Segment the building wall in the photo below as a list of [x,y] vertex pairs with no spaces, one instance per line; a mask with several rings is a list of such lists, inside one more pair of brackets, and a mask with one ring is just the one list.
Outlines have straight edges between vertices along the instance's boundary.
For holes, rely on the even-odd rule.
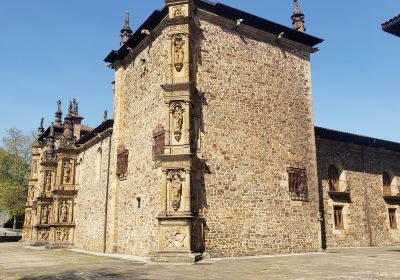
[[77,167],[78,193],[75,202],[75,219],[76,225],[74,245],[79,248],[95,251],[102,251],[104,238],[105,214],[108,167],[110,136],[100,142],[88,148],[79,154]]
[[[201,21],[202,35],[200,62],[198,66],[198,90],[204,94],[203,119],[203,130],[201,150],[209,170],[205,177],[207,204],[205,215],[207,227],[206,238],[206,250],[213,257],[255,255],[277,253],[317,251],[320,247],[320,228],[318,220],[318,198],[313,118],[311,102],[310,59],[308,51],[286,47],[279,47],[260,32],[256,35],[248,33],[233,31],[233,26],[225,24],[212,17],[203,17]],[[287,167],[306,168],[310,193],[309,202],[299,202],[290,200]]]
[[[116,91],[115,95],[114,126],[114,138],[113,147],[114,151],[112,168],[114,183],[111,191],[112,207],[110,214],[110,243],[114,247],[110,251],[143,256],[147,256],[158,250],[158,230],[156,218],[160,211],[160,188],[162,172],[152,159],[152,151],[153,131],[158,124],[164,124],[164,108],[163,91],[161,87],[165,82],[167,70],[167,40],[165,32],[161,33],[154,41],[145,43],[145,47],[133,60],[129,58],[117,71],[115,82]],[[125,179],[121,180],[115,176],[116,164],[116,150],[120,145],[129,150],[128,173]],[[137,198],[141,200],[139,209]]]
[[[389,222],[388,208],[395,208],[398,222],[400,217],[399,204],[387,203],[383,197],[383,186],[382,175],[385,171],[392,175],[392,188],[394,192],[398,190],[400,171],[400,160],[399,153],[383,150],[373,149],[360,146],[322,139],[317,139],[317,150],[319,185],[322,195],[321,205],[324,215],[324,226],[326,233],[326,246],[331,247],[344,247],[387,246],[399,244],[400,238],[400,229],[390,229]],[[329,187],[328,178],[328,169],[330,165],[336,166],[339,172],[343,172],[342,178],[350,188],[350,194],[351,202],[347,199],[336,198],[328,194]],[[344,230],[338,230],[335,226],[333,209],[336,205],[344,207]]]

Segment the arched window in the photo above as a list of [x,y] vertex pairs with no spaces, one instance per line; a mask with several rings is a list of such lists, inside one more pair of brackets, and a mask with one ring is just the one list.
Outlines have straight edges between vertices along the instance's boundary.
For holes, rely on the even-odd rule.
[[97,152],[96,167],[96,181],[99,181],[100,180],[102,164],[102,150],[100,147]]
[[391,177],[388,172],[383,172],[382,176],[383,184],[383,189],[384,195],[386,195],[390,196],[391,194]]
[[331,191],[340,191],[340,187],[339,180],[340,177],[338,169],[333,165],[330,165],[328,169],[328,173],[329,189]]

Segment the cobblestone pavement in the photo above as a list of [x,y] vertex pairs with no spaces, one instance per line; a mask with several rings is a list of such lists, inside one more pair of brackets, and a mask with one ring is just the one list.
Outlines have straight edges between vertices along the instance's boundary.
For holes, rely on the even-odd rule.
[[362,280],[375,279],[400,279],[400,248],[373,248],[331,249],[324,253],[297,255],[272,256],[249,258],[212,259],[193,265],[162,265],[130,260],[91,255],[68,250],[46,250],[42,248],[27,247],[19,243],[1,243],[0,248],[0,279],[139,279],[257,279],[333,279],[337,280],[352,279]]

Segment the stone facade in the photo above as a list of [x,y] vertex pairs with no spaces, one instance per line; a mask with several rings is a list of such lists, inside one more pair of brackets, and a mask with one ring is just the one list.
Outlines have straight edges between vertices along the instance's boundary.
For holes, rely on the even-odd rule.
[[[332,247],[354,247],[399,245],[400,239],[400,232],[399,227],[391,228],[389,221],[389,209],[395,209],[398,222],[400,215],[399,205],[400,199],[399,194],[400,156],[399,152],[340,142],[322,138],[317,140],[317,150],[319,183],[321,195],[321,211],[324,215],[323,227],[325,240],[323,246]],[[329,185],[328,167],[334,165],[339,172],[340,191],[332,190]],[[339,228],[335,224],[334,210],[336,206],[343,207],[343,227]],[[383,186],[383,175],[385,171],[390,177],[390,183],[387,188]]]
[[[400,171],[397,152],[382,151],[376,148],[367,149],[326,138],[318,138],[316,147],[313,119],[310,57],[321,40],[304,33],[304,17],[296,1],[292,29],[258,18],[223,5],[200,0],[166,0],[166,7],[161,11],[155,11],[137,32],[131,32],[127,13],[121,35],[121,49],[112,52],[105,60],[115,72],[113,120],[106,120],[94,129],[83,129],[75,100],[71,105],[67,117],[62,121],[60,107],[52,126],[46,130],[41,126],[33,150],[33,165],[27,202],[24,240],[34,245],[46,245],[50,248],[76,247],[95,251],[147,256],[158,262],[194,262],[206,255],[214,257],[240,256],[317,251],[323,246],[379,246],[396,244],[400,239],[395,220],[398,210],[398,178]],[[330,189],[331,164],[341,171],[334,182],[338,188],[334,193]],[[390,176],[389,191],[383,192],[381,178],[384,171]],[[360,149],[364,151],[363,162],[360,158]]]

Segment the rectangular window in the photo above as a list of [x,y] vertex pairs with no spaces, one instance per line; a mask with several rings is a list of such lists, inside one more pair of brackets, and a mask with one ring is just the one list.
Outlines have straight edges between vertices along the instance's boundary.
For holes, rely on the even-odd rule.
[[393,229],[397,229],[396,213],[396,209],[389,209],[389,216],[390,228]]
[[139,197],[136,198],[137,202],[137,208],[140,209],[141,207],[141,198]]
[[118,177],[122,178],[126,177],[127,173],[128,165],[128,161],[129,151],[123,147],[119,147],[118,149],[117,158],[117,171],[116,173]]
[[304,169],[293,168],[289,168],[287,169],[289,181],[289,192],[292,200],[308,201],[308,190],[307,179],[306,170]]
[[342,229],[344,228],[343,217],[343,206],[334,206],[334,216],[335,228],[338,229]]
[[159,124],[153,132],[153,144],[152,148],[153,154],[153,161],[154,161],[158,160],[160,156],[164,154],[165,140],[165,132],[164,128],[160,125]]

